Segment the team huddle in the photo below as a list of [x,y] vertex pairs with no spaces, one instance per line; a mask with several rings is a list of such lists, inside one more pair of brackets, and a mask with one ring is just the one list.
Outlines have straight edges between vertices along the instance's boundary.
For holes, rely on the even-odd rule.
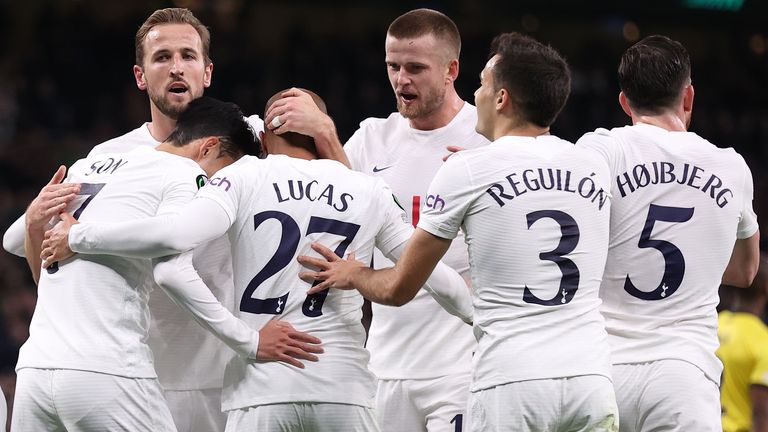
[[[462,100],[453,86],[459,71],[460,35],[451,18],[427,8],[407,12],[390,23],[385,40],[386,65],[398,110],[385,119],[368,118],[343,147],[322,99],[312,91],[294,88],[278,92],[267,102],[263,116],[245,116],[236,105],[202,96],[212,77],[209,32],[186,8],[153,12],[136,34],[136,85],[149,95],[152,120],[127,134],[99,145],[65,172],[62,166],[3,239],[6,250],[26,257],[39,291],[29,339],[20,350],[11,431],[561,431],[722,431],[716,309],[719,283],[748,287],[757,272],[759,231],[753,204],[752,175],[742,157],[731,149],[720,149],[688,130],[694,98],[689,57],[682,44],[662,36],[649,36],[626,50],[619,64],[619,102],[633,125],[584,134],[575,144],[549,134],[572,89],[568,65],[556,50],[518,32],[495,37],[472,104]],[[364,299],[371,301],[372,321],[367,335],[361,320]]]

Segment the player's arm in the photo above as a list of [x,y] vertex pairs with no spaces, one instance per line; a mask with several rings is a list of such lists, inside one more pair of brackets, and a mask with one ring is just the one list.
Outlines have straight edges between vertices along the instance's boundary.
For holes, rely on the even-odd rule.
[[303,265],[320,269],[319,271],[305,271],[299,275],[304,279],[311,279],[322,282],[310,289],[309,295],[329,288],[346,289],[356,289],[365,297],[375,302],[396,305],[402,305],[412,298],[421,286],[423,286],[450,245],[451,241],[432,235],[418,228],[405,248],[400,260],[391,268],[374,270],[355,260],[353,253],[348,260],[341,259],[329,249],[317,243],[312,244],[313,249],[322,255],[324,259],[302,256],[298,259]]
[[115,255],[142,258],[155,258],[175,254],[189,250],[224,234],[231,225],[230,216],[218,203],[208,197],[199,197],[192,200],[177,213],[168,214],[121,223],[77,223],[69,217],[57,225],[46,233],[42,251],[43,265],[64,259],[74,253]]
[[752,403],[752,432],[768,432],[768,387],[763,385],[753,384],[750,387],[750,395]]
[[24,215],[17,219],[5,232],[3,238],[3,248],[10,253],[21,257],[25,257],[25,243],[27,228],[38,229],[44,228],[51,219],[66,208],[67,204],[74,199],[79,189],[79,184],[73,183],[61,183],[65,176],[66,170],[65,166],[60,166],[49,182],[41,190],[36,198],[31,202]]
[[42,260],[40,257],[42,249],[42,245],[44,234],[44,228],[42,227],[36,228],[28,224],[25,230],[24,247],[24,255],[31,271],[34,282],[36,285],[39,281],[42,265]]
[[[447,312],[462,319],[466,323],[471,324],[473,320],[473,308],[470,288],[463,277],[453,269],[439,260],[434,269],[425,282],[422,288],[429,293],[434,300]],[[395,306],[400,306],[409,302],[414,298],[418,291],[418,289],[392,293],[389,297],[395,301],[391,303],[376,302]],[[407,242],[383,254],[390,260],[397,263],[401,258],[407,244]],[[451,240],[448,240],[450,246]]]
[[723,275],[722,282],[724,284],[744,288],[748,287],[752,282],[758,271],[760,257],[759,246],[759,230],[753,235],[744,239],[736,239],[730,260]]
[[308,334],[294,330],[288,323],[276,320],[271,321],[258,332],[236,317],[219,302],[199,276],[192,265],[192,251],[178,255],[154,260],[154,276],[156,281],[174,302],[191,314],[200,325],[212,333],[243,357],[267,361],[283,361],[300,368],[304,367],[300,360],[317,361],[317,357],[312,353],[321,353],[320,340]]
[[[49,182],[32,202],[24,216],[23,247],[24,254],[32,274],[33,280],[37,285],[41,273],[42,261],[40,257],[45,230],[50,220],[60,212],[64,210],[66,206],[76,195],[79,188],[78,184],[70,184],[62,185],[61,182],[64,178],[66,173],[66,166],[60,166]],[[11,233],[11,238],[16,234]]]
[[[454,270],[442,262],[438,262],[423,287],[441,307],[451,314],[456,316],[468,323],[472,322],[473,309],[469,287],[463,277]],[[413,227],[408,223],[402,208],[399,206],[386,185],[382,185],[384,193],[379,196],[383,202],[376,207],[384,209],[385,222],[376,236],[376,247],[391,261],[396,262],[400,260],[407,244],[414,232]],[[417,294],[418,289],[391,293],[387,293],[389,304],[380,298],[377,303],[399,306],[409,302]]]
[[[265,125],[277,135],[287,132],[294,132],[313,137],[318,153],[321,158],[336,160],[351,168],[350,162],[346,155],[339,140],[334,122],[330,117],[319,109],[309,94],[293,87],[282,94],[282,98],[274,102],[265,115]],[[273,120],[279,115],[280,125],[276,126]]]

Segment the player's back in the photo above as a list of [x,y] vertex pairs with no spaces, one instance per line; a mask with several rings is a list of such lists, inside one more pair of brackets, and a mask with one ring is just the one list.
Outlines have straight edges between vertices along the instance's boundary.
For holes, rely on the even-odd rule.
[[752,178],[743,158],[731,149],[719,149],[694,133],[669,131],[650,125],[638,125],[599,131],[584,136],[578,143],[602,152],[611,167],[613,200],[611,215],[610,251],[601,290],[614,363],[632,363],[673,358],[687,361],[699,366],[714,383],[719,380],[721,366],[713,354],[717,347],[716,330],[716,311],[718,286],[731,254],[738,231],[746,232],[754,228],[744,214],[751,213]]
[[[38,301],[30,328],[30,338],[21,350],[18,367],[56,368],[77,369],[133,377],[155,377],[151,353],[146,343],[149,322],[147,278],[151,278],[150,261],[103,255],[76,255],[42,272],[38,288]],[[76,162],[69,170],[68,181],[81,183],[79,195],[66,209],[81,221],[118,222],[153,216],[159,212],[169,211],[191,199],[196,190],[195,178],[203,172],[193,161],[149,148],[139,148],[131,152],[115,154],[98,154]]]
[[389,241],[402,241],[402,232],[408,237],[409,229],[400,219],[399,228],[391,232],[385,230],[396,209],[391,194],[381,181],[349,170],[338,162],[326,160],[309,161],[282,156],[270,156],[265,160],[247,156],[219,172],[197,196],[214,199],[227,211],[234,222],[229,232],[234,258],[236,314],[254,328],[260,328],[270,319],[284,319],[300,330],[310,333],[323,341],[324,353],[320,362],[307,364],[304,370],[282,363],[248,362],[238,357],[228,366],[225,378],[224,410],[273,403],[306,402],[327,402],[371,406],[374,390],[373,375],[367,370],[368,354],[364,348],[365,334],[361,322],[362,297],[355,291],[327,291],[311,296],[305,295],[311,284],[298,279],[300,264],[295,260],[298,255],[316,255],[309,246],[315,240],[329,247],[339,255],[355,252],[358,260],[369,261],[375,244],[384,245]]
[[461,224],[466,233],[474,291],[475,331],[479,336],[474,359],[474,391],[511,382],[595,374],[609,376],[608,349],[603,321],[599,311],[598,291],[607,249],[610,198],[608,168],[592,152],[576,148],[573,144],[553,136],[534,137],[503,137],[484,148],[462,152],[450,158],[441,172],[451,173],[451,177],[439,174],[429,190],[444,193],[445,211],[438,209],[425,212],[422,221],[428,230],[440,230],[440,226]]
[[720,345],[717,354],[723,363],[724,368],[721,386],[721,398],[723,413],[723,431],[728,432],[751,431],[752,421],[752,404],[750,392],[750,386],[755,385],[768,386],[768,327],[762,322],[760,318],[750,313],[736,313],[728,311],[724,311],[719,314],[718,325],[718,334]]

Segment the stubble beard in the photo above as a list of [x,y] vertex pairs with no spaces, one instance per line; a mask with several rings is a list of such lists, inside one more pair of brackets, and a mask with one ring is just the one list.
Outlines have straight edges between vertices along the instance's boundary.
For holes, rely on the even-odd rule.
[[[177,120],[181,113],[186,109],[188,102],[177,104],[171,102],[166,98],[164,94],[157,94],[151,91],[147,91],[152,103],[156,106],[161,113],[174,120]],[[198,95],[193,97],[193,99],[200,96]]]
[[444,102],[445,98],[445,90],[441,91],[431,91],[425,94],[417,104],[407,107],[402,101],[400,97],[397,97],[397,108],[399,113],[406,119],[416,119],[426,117],[440,109]]

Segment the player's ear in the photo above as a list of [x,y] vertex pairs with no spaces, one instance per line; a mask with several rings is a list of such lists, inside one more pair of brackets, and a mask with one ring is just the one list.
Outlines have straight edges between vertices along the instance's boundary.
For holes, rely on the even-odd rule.
[[205,68],[203,84],[205,88],[209,87],[211,83],[213,67],[213,63],[212,62],[205,66]]
[[133,71],[136,82],[137,87],[141,90],[143,90],[143,91],[147,89],[147,85],[144,76],[143,70],[141,66],[135,65],[134,64]]
[[268,145],[269,147],[268,140],[264,138],[266,138],[266,135],[264,131],[259,131],[258,133],[259,141],[261,142],[262,154],[265,156],[269,154],[269,150]]
[[688,113],[692,111],[694,96],[694,89],[691,83],[684,88],[683,93],[683,106],[684,112]]
[[447,75],[446,80],[448,84],[453,83],[458,78],[459,72],[459,63],[458,59],[451,59],[448,64]]
[[507,108],[511,102],[511,95],[506,89],[502,87],[496,93],[495,97],[495,101],[496,111],[500,112]]
[[220,141],[218,137],[212,136],[210,137],[204,138],[198,150],[199,159],[207,159],[205,158],[213,159],[217,158],[220,152]]
[[623,91],[622,90],[619,94],[619,101],[620,105],[625,113],[626,114],[631,117],[632,117],[632,110],[630,106],[627,98]]

